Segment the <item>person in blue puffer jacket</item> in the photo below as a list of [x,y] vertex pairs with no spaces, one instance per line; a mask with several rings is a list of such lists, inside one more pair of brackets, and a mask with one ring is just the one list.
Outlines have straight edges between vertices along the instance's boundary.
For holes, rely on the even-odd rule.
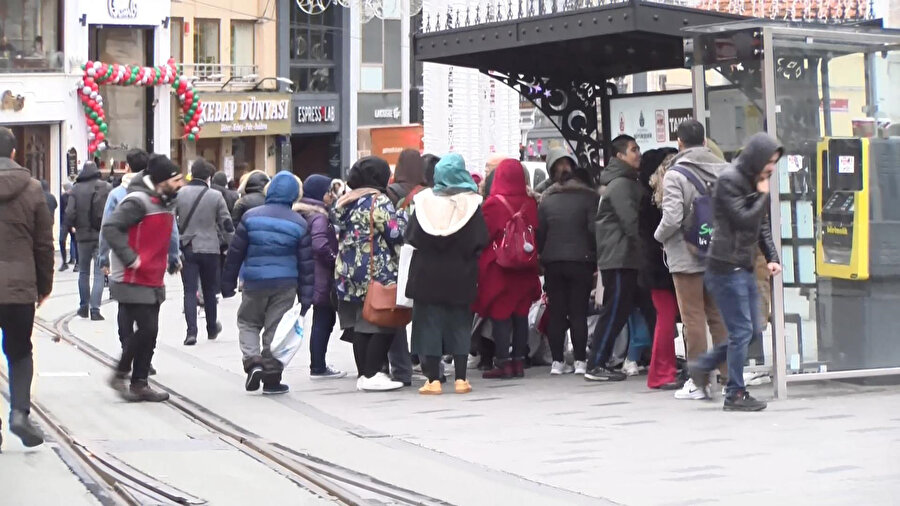
[[[281,383],[282,364],[271,356],[270,347],[279,321],[294,304],[298,295],[304,311],[313,303],[314,263],[310,230],[307,221],[290,207],[302,197],[302,189],[298,179],[289,171],[281,171],[273,178],[266,193],[265,205],[254,208],[243,215],[227,253],[222,288],[223,298],[235,296],[238,274],[242,269],[244,284],[237,320],[244,369],[247,374],[245,387],[248,392],[258,390],[262,381],[264,394],[286,393],[290,387]],[[262,331],[262,349],[259,341]]]

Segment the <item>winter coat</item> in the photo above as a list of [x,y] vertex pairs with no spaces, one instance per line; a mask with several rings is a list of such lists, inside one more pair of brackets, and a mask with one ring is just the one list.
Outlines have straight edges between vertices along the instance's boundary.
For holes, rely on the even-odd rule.
[[519,270],[506,269],[497,264],[497,257],[494,247],[501,242],[505,228],[512,215],[498,196],[503,196],[515,211],[523,209],[526,222],[536,229],[538,225],[537,202],[528,194],[525,179],[525,174],[520,163],[514,160],[506,160],[494,171],[490,196],[481,208],[489,233],[489,245],[483,252],[479,260],[479,272],[478,295],[472,310],[483,317],[504,321],[514,315],[527,315],[532,303],[540,297],[541,291],[538,268]]
[[416,211],[411,218],[405,235],[407,243],[416,248],[411,261],[406,291],[407,297],[421,303],[470,306],[475,300],[478,292],[478,263],[482,252],[488,243],[489,236],[480,205],[483,199],[473,191],[444,196],[434,194],[430,188],[419,193],[415,198]]
[[65,212],[65,228],[75,228],[76,242],[85,242],[98,241],[100,232],[91,225],[91,211],[94,193],[99,192],[109,193],[113,187],[100,179],[101,173],[94,163],[87,163],[77,178],[71,194],[67,200],[67,208]]
[[300,202],[294,205],[293,209],[301,214],[308,223],[311,236],[311,243],[314,262],[314,287],[312,301],[313,305],[332,307],[331,295],[334,288],[334,275],[335,263],[338,251],[338,244],[336,231],[330,221],[328,211],[324,202],[304,197]]
[[49,188],[49,184],[45,181],[41,179],[40,183],[45,197],[46,203],[50,212],[52,218],[53,218],[58,206],[57,198],[50,192]]
[[232,213],[232,220],[235,225],[239,223],[244,213],[254,208],[265,204],[265,188],[269,181],[268,177],[265,173],[257,172],[250,175],[247,180],[241,197],[235,204]]
[[648,198],[643,200],[639,220],[639,234],[641,238],[641,250],[643,254],[643,264],[639,273],[639,284],[646,289],[659,289],[674,290],[674,283],[670,272],[667,266],[662,246],[654,237],[654,232],[659,225],[662,218],[662,211]]
[[[375,280],[383,284],[392,284],[397,282],[399,249],[403,242],[403,237],[407,224],[407,216],[405,212],[397,212],[387,196],[377,190],[369,188],[360,188],[350,192],[339,199],[335,207],[333,220],[338,232],[339,251],[335,268],[336,290],[339,300],[358,303],[364,301],[370,280],[370,260],[373,256]],[[370,247],[370,215],[374,205],[374,254]]]
[[236,191],[228,189],[227,184],[228,182],[226,173],[218,172],[213,176],[210,188],[221,193],[225,201],[230,216],[231,215],[237,201],[239,200],[240,196]]
[[732,166],[723,171],[718,178],[714,192],[713,204],[714,212],[714,229],[712,241],[708,252],[709,268],[717,272],[727,272],[737,267],[753,272],[755,254],[757,246],[761,249],[768,262],[779,262],[779,257],[773,242],[769,214],[769,193],[762,194],[757,191],[757,178],[774,154],[782,152],[783,148],[773,139],[763,132],[751,137],[741,154]]
[[[220,254],[222,248],[230,243],[235,230],[233,223],[222,194],[209,188],[205,182],[194,180],[180,190],[176,202],[176,214],[179,225],[180,236],[183,249],[190,246],[192,252],[199,254]],[[191,209],[202,193],[202,199],[185,227],[185,222]]]
[[293,288],[297,290],[301,303],[305,305],[313,304],[314,264],[310,228],[306,220],[290,208],[300,196],[300,187],[295,176],[284,170],[273,178],[266,196],[266,204],[250,210],[243,216],[227,253],[222,286],[223,294],[233,294],[236,288],[238,275],[243,264],[244,292],[251,292],[260,290]]
[[394,174],[394,182],[387,187],[386,195],[388,196],[395,207],[398,207],[405,198],[412,193],[416,193],[425,187],[425,171],[424,162],[418,151],[413,149],[405,149],[400,155]]
[[541,262],[545,264],[552,262],[589,262],[593,264],[596,260],[595,227],[594,222],[600,197],[596,191],[575,178],[562,183],[555,183],[543,193],[538,208],[537,246]]
[[[127,195],[103,222],[103,235],[110,247],[110,297],[121,303],[154,304],[162,303],[165,299],[164,277],[167,266],[178,261],[177,253],[173,255],[170,248],[172,229],[174,225],[174,202],[156,191],[148,176],[134,178],[129,185]],[[133,267],[139,257],[140,265]]]
[[639,232],[639,214],[643,201],[649,198],[648,193],[638,179],[638,171],[621,162],[618,158],[613,158],[601,173],[600,184],[605,187],[596,218],[597,263],[600,270],[619,269],[640,269],[642,265],[641,244]]
[[684,175],[672,170],[672,167],[679,166],[690,171],[704,183],[714,183],[721,172],[729,166],[706,147],[693,147],[678,154],[672,160],[663,180],[662,218],[653,235],[656,240],[663,244],[670,273],[702,273],[706,270],[705,260],[699,257],[690,250],[683,236],[683,230],[689,226],[691,218],[690,214],[693,201],[700,195],[697,189]]
[[53,220],[39,182],[31,177],[30,171],[21,167],[9,158],[0,158],[0,239],[0,304],[34,304],[39,298],[51,294],[54,270],[52,225]]
[[[103,225],[112,213],[127,194],[129,186],[135,178],[139,179],[143,178],[143,172],[136,173],[127,173],[122,176],[121,184],[112,190],[107,199],[103,215]],[[99,248],[99,258],[102,266],[109,266],[109,257],[110,247],[101,229]],[[177,221],[173,226],[170,241],[169,251],[172,256],[177,257],[180,251],[179,236]]]
[[59,222],[62,229],[66,229],[65,224],[66,221],[65,216],[65,212],[67,207],[70,194],[69,192],[64,192],[60,195],[59,202]]

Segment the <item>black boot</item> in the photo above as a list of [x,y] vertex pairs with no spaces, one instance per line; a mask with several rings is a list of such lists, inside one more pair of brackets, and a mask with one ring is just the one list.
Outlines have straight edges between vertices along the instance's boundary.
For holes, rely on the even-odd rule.
[[723,409],[726,411],[739,411],[752,412],[765,410],[767,406],[767,402],[753,398],[746,390],[736,392],[734,395],[725,397]]
[[18,410],[12,410],[10,417],[10,431],[21,439],[25,447],[34,447],[44,443],[43,435],[40,430],[32,424],[26,412]]

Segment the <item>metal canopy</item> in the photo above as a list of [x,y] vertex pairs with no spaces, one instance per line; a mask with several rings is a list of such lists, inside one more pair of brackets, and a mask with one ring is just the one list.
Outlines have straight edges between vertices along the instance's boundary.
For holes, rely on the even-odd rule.
[[[623,2],[553,14],[498,22],[461,26],[459,13],[456,25],[436,31],[426,31],[415,35],[415,55],[417,60],[515,74],[552,77],[559,79],[601,83],[608,79],[640,72],[684,67],[682,29],[689,27],[708,25],[744,19],[740,16],[663,4],[630,0]],[[464,13],[466,20],[472,19],[470,13]]]

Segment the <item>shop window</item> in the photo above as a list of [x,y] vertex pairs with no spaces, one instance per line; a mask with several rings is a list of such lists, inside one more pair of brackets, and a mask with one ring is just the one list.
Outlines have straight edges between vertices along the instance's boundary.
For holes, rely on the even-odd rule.
[[221,70],[219,49],[220,45],[220,20],[216,19],[195,19],[194,50],[194,63],[197,64],[197,76],[201,79],[212,79],[212,76],[221,76]]
[[0,72],[39,72],[62,71],[64,60],[62,50],[62,28],[60,14],[63,10],[63,0],[21,0],[0,2]]
[[232,75],[236,77],[256,74],[254,62],[255,34],[255,23],[244,21],[231,21],[231,63],[233,67]]
[[290,77],[294,83],[294,91],[307,93],[326,92],[335,92],[335,61],[336,55],[335,38],[340,36],[336,24],[340,17],[334,13],[340,9],[327,9],[324,13],[317,15],[308,15],[295,8],[291,10],[290,25]]
[[184,27],[184,22],[183,18],[171,18],[170,23],[170,40],[171,54],[178,64],[183,62],[183,49]]
[[360,91],[370,91],[397,90],[402,88],[401,75],[401,50],[402,38],[401,21],[397,19],[374,19],[362,24],[362,42]]

